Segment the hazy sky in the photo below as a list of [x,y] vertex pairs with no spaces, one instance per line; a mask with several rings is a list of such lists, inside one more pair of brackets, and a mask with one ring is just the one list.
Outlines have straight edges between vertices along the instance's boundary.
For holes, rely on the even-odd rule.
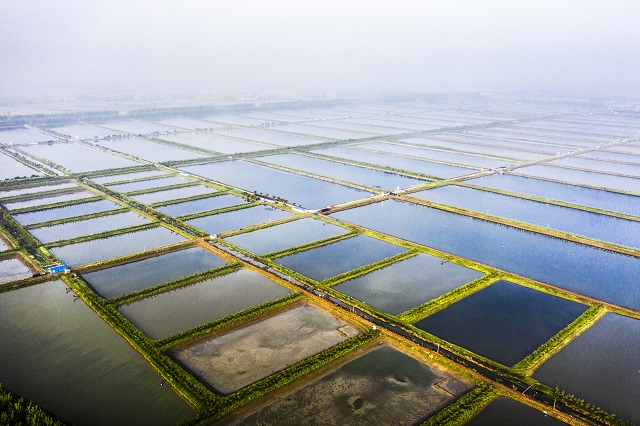
[[0,0],[0,96],[27,93],[65,93],[123,91],[142,91],[234,93],[256,91],[298,93],[318,93],[350,90],[382,92],[397,91],[508,91],[526,89],[636,90],[640,83],[640,2],[636,0],[462,1],[411,1],[197,0],[168,1],[158,0]]

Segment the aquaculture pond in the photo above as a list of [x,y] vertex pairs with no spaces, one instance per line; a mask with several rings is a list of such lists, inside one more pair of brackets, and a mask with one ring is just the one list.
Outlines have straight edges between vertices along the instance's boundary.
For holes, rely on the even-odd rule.
[[231,194],[222,194],[224,195],[215,196],[189,201],[157,207],[156,210],[171,216],[180,216],[189,215],[241,204],[243,204],[247,201],[241,198]]
[[400,201],[390,200],[336,213],[334,217],[431,247],[491,266],[616,304],[636,309],[640,308],[640,290],[635,287],[636,278],[640,275],[640,259],[610,252],[592,247],[469,217]]
[[315,144],[325,142],[325,140],[310,136],[306,136],[280,133],[242,127],[228,130],[222,130],[218,129],[214,130],[215,133],[220,135],[238,138],[252,140],[250,141],[260,142],[282,146],[293,146]]
[[508,158],[513,160],[506,160],[505,164],[511,163],[524,160],[539,160],[548,156],[550,154],[533,151],[525,151],[498,147],[494,147],[469,143],[440,140],[416,138],[404,139],[415,144],[422,144],[430,146],[435,146],[456,151]]
[[342,185],[287,172],[246,161],[238,160],[234,161],[226,161],[194,166],[182,167],[185,171],[252,192],[256,191],[260,193],[277,196],[310,209],[321,208],[330,205],[363,198],[370,195],[370,193]]
[[600,188],[608,188],[616,190],[640,193],[640,178],[633,178],[624,176],[620,176],[581,170],[577,170],[557,167],[544,165],[532,165],[515,170],[514,172],[528,176],[557,180],[562,182],[575,183],[592,186]]
[[183,187],[178,188],[163,190],[130,196],[135,200],[141,203],[147,204],[151,204],[173,200],[208,194],[211,194],[218,191],[216,189],[202,185],[195,185],[191,186]]
[[137,166],[142,164],[107,152],[78,143],[57,143],[50,145],[34,145],[20,148],[29,154],[37,157],[46,159],[76,173],[81,172]]
[[41,176],[44,174],[39,171],[26,165],[3,153],[0,153],[0,181],[7,179],[11,179],[19,177]]
[[188,249],[172,252],[154,257],[83,274],[82,278],[86,281],[102,296],[106,298],[112,298],[161,284],[207,270],[222,266],[227,263],[202,247],[194,247]]
[[124,139],[117,139],[106,141],[99,141],[97,144],[107,148],[121,152],[150,161],[155,162],[175,161],[199,158],[206,156],[192,151],[181,149],[175,147],[138,138],[126,138]]
[[329,127],[320,127],[303,124],[295,124],[289,123],[287,124],[280,125],[273,129],[282,132],[292,133],[318,137],[328,139],[334,139],[341,140],[352,139],[367,138],[377,135],[373,132],[359,132],[328,128]]
[[226,423],[235,425],[266,424],[284,424],[297,425],[302,424],[379,425],[402,424],[419,424],[465,393],[471,386],[466,379],[453,376],[441,367],[427,365],[387,345],[380,345],[287,396],[270,401],[268,405],[240,419]]
[[309,305],[303,305],[240,329],[193,344],[173,352],[171,356],[205,382],[221,393],[229,394],[341,342],[358,334],[359,330],[343,321]]
[[259,160],[278,165],[315,174],[326,176],[331,178],[350,182],[366,186],[390,190],[426,183],[426,181],[387,172],[351,165],[341,163],[298,154],[280,154],[256,158]]
[[119,131],[109,130],[95,126],[76,123],[57,127],[49,127],[49,129],[59,134],[69,136],[76,139],[94,139],[112,135],[119,135],[124,134]]
[[617,212],[640,216],[640,197],[603,190],[596,189],[526,177],[507,174],[494,174],[483,177],[466,181],[466,183],[545,198]]
[[64,223],[58,225],[42,227],[29,230],[29,232],[43,243],[48,243],[62,240],[73,239],[82,236],[136,226],[149,223],[149,220],[138,215],[132,212],[125,212],[116,214],[103,216],[94,218]]
[[51,204],[77,200],[97,196],[93,193],[88,191],[77,191],[61,194],[44,196],[32,197],[25,199],[4,202],[0,203],[8,210],[12,210],[35,207],[44,206]]
[[[567,152],[576,149],[576,147],[564,142],[560,143],[556,141],[531,141],[507,139],[502,139],[497,136],[490,137],[482,136],[475,134],[442,134],[437,136],[444,139],[465,141],[485,145],[498,146],[508,148],[514,148],[540,152],[547,155],[553,155],[559,152]],[[433,139],[434,143],[437,143],[437,140]]]
[[193,410],[169,385],[161,386],[162,378],[122,337],[71,292],[62,281],[56,281],[22,288],[0,294],[0,364],[11,367],[0,370],[0,381],[4,387],[34,401],[35,403],[74,424],[109,425],[172,425],[195,416]]
[[22,144],[42,142],[46,141],[57,140],[57,138],[53,136],[39,132],[35,130],[23,128],[18,129],[0,130],[0,143],[7,144]]
[[442,161],[483,168],[493,168],[513,161],[505,158],[494,158],[485,156],[466,154],[449,151],[433,149],[429,149],[425,147],[415,147],[407,145],[389,143],[375,142],[356,145],[359,147],[367,149],[416,157],[428,160]]
[[554,165],[574,167],[595,171],[606,173],[622,174],[636,177],[640,177],[640,164],[626,164],[618,162],[604,161],[588,158],[582,158],[570,157],[552,161],[547,164]]
[[248,269],[244,269],[215,278],[201,281],[195,284],[118,307],[119,311],[128,318],[148,336],[153,339],[161,339],[172,335],[258,305],[287,296],[292,292],[259,274]]
[[183,237],[163,227],[157,227],[104,238],[52,248],[49,251],[71,267],[92,263],[126,255],[149,249],[184,241]]
[[324,239],[334,237],[349,232],[349,230],[331,224],[320,220],[316,220],[309,218],[305,218],[297,220],[247,233],[241,234],[227,238],[226,241],[254,253],[259,254],[270,253]]
[[337,242],[275,259],[274,262],[304,275],[317,281],[321,281],[349,271],[384,259],[406,251],[407,249],[387,242],[366,236],[359,235],[354,237],[337,241]]
[[125,183],[113,185],[109,185],[110,189],[118,192],[125,193],[148,189],[168,186],[182,184],[190,183],[193,181],[177,176],[170,176],[154,179],[149,179]]
[[77,188],[78,187],[75,183],[69,182],[62,182],[64,183],[52,184],[50,185],[32,186],[21,188],[16,189],[0,190],[0,198],[11,197],[21,195],[33,194],[41,192],[51,191],[63,189]]
[[261,143],[256,143],[234,139],[206,133],[180,133],[180,134],[161,136],[162,139],[212,151],[218,153],[229,154],[259,151],[279,147],[274,145]]
[[[4,283],[30,277],[34,274],[31,268],[24,263],[18,256],[12,256],[10,257],[6,257],[0,258],[0,283]],[[3,248],[4,244],[0,239],[0,250],[3,250],[8,247]]]
[[350,160],[368,163],[422,174],[442,178],[448,178],[470,174],[476,171],[476,169],[437,163],[390,154],[386,154],[367,151],[344,147],[334,147],[322,149],[313,150],[314,153]]
[[[576,158],[584,158],[603,159],[615,161],[626,162],[636,164],[640,164],[640,155],[603,150],[594,151],[585,153]],[[612,149],[616,149],[613,146]]]
[[570,233],[584,236],[640,249],[640,221],[634,221],[530,200],[469,188],[452,185],[448,185],[412,194],[413,197],[478,212],[529,223]]
[[468,422],[464,425],[471,426],[517,425],[537,426],[552,425],[564,425],[565,423],[537,410],[519,402],[506,397],[498,397],[485,407]]
[[337,285],[332,289],[357,299],[385,312],[395,315],[420,305],[444,294],[468,282],[481,277],[483,273],[449,262],[437,257],[422,253],[417,255]]
[[120,120],[122,121],[110,122],[101,124],[102,127],[113,129],[121,130],[128,133],[138,135],[152,133],[158,131],[171,131],[175,129],[173,127],[156,123],[146,121],[134,120]]
[[163,171],[157,170],[148,170],[150,171],[145,171],[122,174],[111,175],[92,178],[90,179],[95,182],[103,185],[107,185],[111,183],[118,182],[141,179],[154,177],[165,176],[171,176]]
[[499,281],[470,295],[435,313],[415,323],[416,327],[459,346],[508,366],[516,364],[587,310],[587,306],[524,287],[505,281]]
[[553,388],[557,387],[584,400],[634,424],[640,424],[640,393],[638,385],[639,376],[640,332],[640,320],[611,313],[607,313],[603,318],[575,339],[536,370],[533,377]]
[[0,251],[4,251],[10,248],[10,247],[7,242],[6,243],[4,239],[2,239],[1,233],[0,236]]
[[292,214],[272,207],[261,205],[203,217],[186,221],[185,222],[210,234],[216,234],[232,230],[241,229],[263,223],[286,218],[292,216]]
[[384,123],[377,123],[378,125],[356,123],[351,121],[324,120],[322,121],[305,124],[307,125],[320,128],[328,128],[339,129],[352,132],[373,133],[379,135],[397,135],[406,132],[406,129],[401,129],[390,127],[385,127],[379,124],[386,124]]
[[42,222],[55,220],[96,213],[109,211],[122,208],[122,206],[108,200],[99,200],[91,202],[71,205],[63,207],[39,210],[26,213],[18,214],[13,215],[14,219],[24,226]]

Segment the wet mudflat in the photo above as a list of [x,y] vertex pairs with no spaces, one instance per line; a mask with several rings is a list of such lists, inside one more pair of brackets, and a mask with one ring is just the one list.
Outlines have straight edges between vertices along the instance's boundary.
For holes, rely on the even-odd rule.
[[243,328],[178,350],[171,355],[174,358],[219,392],[228,394],[264,378],[301,360],[307,358],[358,334],[358,329],[312,306],[303,305]]
[[[0,283],[4,283],[21,279],[31,277],[33,273],[32,269],[28,266],[17,256],[6,257],[0,258]],[[4,250],[4,242],[0,239],[0,250]]]
[[464,425],[473,426],[514,425],[542,426],[547,425],[564,425],[565,423],[526,405],[506,397],[498,397],[489,404],[477,414],[468,422]]
[[416,327],[443,339],[508,366],[514,365],[570,323],[587,309],[587,306],[553,296],[505,281],[498,281],[490,286],[470,295],[435,313],[415,323]]
[[368,424],[418,424],[464,393],[471,385],[455,378],[443,371],[425,364],[387,345],[382,345],[340,367],[327,375],[287,396],[272,402],[267,406],[241,419],[227,423],[237,425],[287,425],[320,424],[359,425]]
[[99,294],[106,298],[112,298],[167,282],[186,276],[225,265],[224,261],[205,249],[198,247],[172,252],[162,255],[126,264],[116,266],[81,275]]
[[320,220],[316,220],[309,218],[305,218],[290,222],[227,238],[226,241],[240,247],[257,254],[261,254],[270,253],[293,247],[336,236],[349,232],[349,230],[331,224]]
[[184,241],[183,237],[163,227],[157,227],[149,229],[128,233],[106,238],[97,239],[80,243],[71,244],[50,249],[54,255],[72,267],[92,263],[130,254],[149,249]]
[[227,231],[239,229],[263,223],[286,218],[292,216],[292,214],[272,207],[260,205],[258,206],[207,216],[201,217],[196,219],[188,220],[187,223],[195,227],[203,230],[211,234],[216,234]]
[[68,206],[50,209],[46,209],[25,213],[12,215],[21,225],[29,225],[49,221],[102,212],[123,208],[122,206],[108,200],[100,200],[87,203],[76,204]]
[[195,284],[125,305],[117,309],[128,318],[148,336],[153,339],[161,339],[197,326],[263,303],[287,296],[292,292],[255,272],[244,269],[215,278],[201,281]]
[[334,243],[275,259],[276,263],[302,274],[317,281],[321,281],[368,264],[373,263],[406,251],[407,249],[390,243],[373,238],[359,235],[354,237],[338,241]]
[[56,281],[27,287],[0,294],[0,364],[11,367],[0,369],[0,381],[4,387],[28,398],[44,408],[74,424],[111,425],[173,425],[194,416],[194,410],[167,385],[161,386],[162,378],[122,337],[80,300],[75,300],[73,292],[67,292],[64,282]]
[[427,254],[422,253],[416,256],[409,258],[373,272],[339,284],[332,289],[355,298],[385,312],[395,315],[425,303],[450,291],[468,282],[481,277],[483,273],[455,264]]
[[640,424],[640,388],[638,384],[640,380],[640,320],[611,313],[607,313],[603,318],[575,339],[536,370],[533,377],[553,388],[557,387],[611,413],[620,418],[636,424]]

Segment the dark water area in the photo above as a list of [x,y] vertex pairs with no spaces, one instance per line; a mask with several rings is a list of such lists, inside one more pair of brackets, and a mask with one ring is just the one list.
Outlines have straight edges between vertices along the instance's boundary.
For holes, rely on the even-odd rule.
[[471,426],[517,425],[537,426],[552,425],[564,425],[565,423],[526,405],[506,397],[498,397],[489,404],[477,414],[468,422],[464,425]]
[[508,366],[516,364],[566,326],[586,310],[587,306],[553,296],[505,281],[499,281],[456,302],[446,308],[431,315],[415,323],[416,327],[443,339]]
[[262,205],[213,215],[185,221],[189,224],[213,235],[219,233],[243,228],[263,223],[286,218],[292,216],[292,214],[275,208]]
[[471,184],[550,199],[616,212],[640,216],[640,197],[592,188],[587,188],[563,183],[547,181],[533,178],[506,174],[500,175],[495,174],[466,181]]
[[607,313],[603,318],[575,339],[536,370],[533,377],[553,388],[557,387],[611,413],[634,424],[640,424],[640,320],[611,313]]
[[176,251],[162,255],[81,275],[100,295],[106,298],[112,298],[170,281],[199,272],[225,265],[224,261],[205,249],[199,247],[195,247],[184,250]]
[[233,236],[225,240],[230,243],[257,254],[263,254],[278,251],[285,249],[340,235],[349,232],[347,229],[319,220],[315,220],[311,218],[305,218],[297,220],[247,233]]
[[162,378],[127,342],[81,300],[75,300],[73,292],[67,292],[65,284],[61,280],[18,289],[0,294],[0,363],[8,368],[0,369],[0,380],[2,386],[27,398],[73,424],[84,425],[172,425],[195,416],[194,410],[168,385],[161,386]]
[[421,199],[462,208],[468,210],[533,224],[566,232],[636,248],[640,248],[640,222],[534,201],[453,185],[448,185],[412,194],[411,196]]
[[427,254],[422,253],[416,256],[406,259],[370,273],[344,282],[333,287],[334,290],[355,298],[385,312],[395,315],[425,303],[483,275],[483,273],[455,264]]
[[374,238],[363,236],[356,236],[327,245],[275,259],[274,261],[279,264],[302,274],[317,281],[321,281],[351,270],[395,255],[407,251],[406,249]]
[[640,273],[640,259],[611,252],[584,245],[444,211],[400,201],[390,200],[336,213],[333,217],[351,222],[488,265],[599,299],[634,309],[640,309],[640,291],[635,284]]

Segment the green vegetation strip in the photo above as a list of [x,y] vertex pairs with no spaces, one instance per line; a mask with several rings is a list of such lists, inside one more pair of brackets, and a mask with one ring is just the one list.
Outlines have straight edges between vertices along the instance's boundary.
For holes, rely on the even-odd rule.
[[537,367],[560,350],[574,338],[591,326],[607,312],[605,306],[592,306],[581,315],[563,329],[517,364],[511,368],[516,372],[528,375],[532,374]]
[[491,272],[479,278],[446,293],[424,304],[411,309],[402,313],[397,316],[398,319],[409,324],[412,324],[419,320],[440,310],[459,300],[488,286],[499,280],[504,278],[502,275],[495,272]]
[[116,306],[132,303],[141,299],[184,287],[202,281],[214,278],[234,272],[241,268],[242,264],[234,262],[217,268],[211,269],[197,273],[151,287],[143,289],[124,295],[110,299],[106,303]]
[[0,425],[33,426],[60,426],[67,425],[67,423],[49,413],[33,402],[22,397],[4,388],[0,384]]
[[89,214],[69,217],[37,223],[25,226],[25,229],[29,230],[38,228],[47,227],[68,223],[91,219],[101,217],[113,215],[123,213],[130,211],[126,208],[119,208],[119,209],[103,211]]
[[479,383],[475,388],[460,398],[452,404],[442,410],[430,418],[421,425],[426,426],[438,426],[442,425],[453,426],[463,425],[482,409],[492,401],[498,393],[496,389],[489,385],[484,383]]
[[17,242],[17,248],[25,250],[29,255],[33,257],[40,266],[44,266],[58,261],[46,248],[42,247],[39,241],[28,232],[5,210],[0,208],[0,225],[6,230],[7,234],[11,236],[13,241]]
[[167,351],[179,345],[206,335],[214,331],[230,327],[241,322],[260,316],[266,313],[289,305],[293,303],[305,299],[304,295],[300,293],[295,293],[276,300],[264,303],[254,307],[246,309],[236,313],[182,332],[157,341],[156,344],[162,350]]

